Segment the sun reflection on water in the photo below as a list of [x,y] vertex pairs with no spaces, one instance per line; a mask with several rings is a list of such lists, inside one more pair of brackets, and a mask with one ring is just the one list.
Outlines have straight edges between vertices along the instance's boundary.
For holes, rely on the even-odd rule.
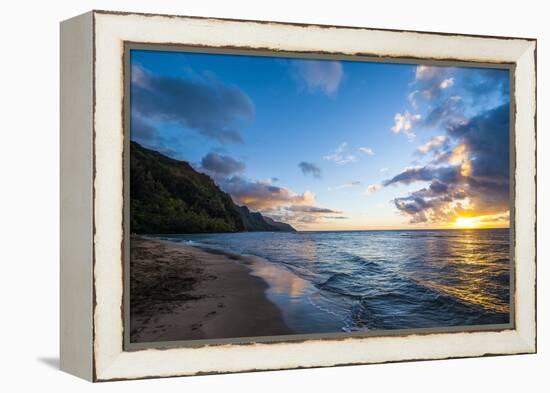
[[[509,277],[509,268],[508,264],[497,263],[504,256],[491,248],[492,243],[481,238],[481,232],[477,231],[462,230],[460,238],[447,242],[444,258],[427,258],[425,262],[429,268],[412,274],[412,278],[422,281],[422,284],[443,294],[460,300],[468,304],[474,304],[492,312],[506,313],[510,311],[509,302],[504,302],[497,294],[498,289],[495,284],[495,276]],[[441,255],[441,244],[437,244],[438,251]]]

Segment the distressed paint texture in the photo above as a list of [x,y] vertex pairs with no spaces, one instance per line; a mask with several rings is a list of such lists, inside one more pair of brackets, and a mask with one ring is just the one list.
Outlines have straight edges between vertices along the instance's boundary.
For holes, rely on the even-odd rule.
[[[95,180],[95,204],[94,271],[95,285],[94,340],[96,380],[103,380],[310,367],[319,367],[350,364],[535,352],[535,180],[535,126],[535,70],[534,58],[535,42],[523,39],[488,38],[404,32],[237,21],[129,14],[114,14],[95,12]],[[516,183],[519,191],[516,195],[516,329],[497,332],[453,333],[389,337],[351,338],[336,340],[311,340],[301,343],[230,345],[195,348],[152,349],[128,352],[123,352],[123,322],[121,310],[123,291],[123,256],[121,246],[123,239],[123,96],[124,86],[122,78],[124,42],[155,43],[228,48],[250,48],[278,50],[288,52],[381,56],[412,59],[433,59],[504,63],[516,63],[516,152],[517,156]]]

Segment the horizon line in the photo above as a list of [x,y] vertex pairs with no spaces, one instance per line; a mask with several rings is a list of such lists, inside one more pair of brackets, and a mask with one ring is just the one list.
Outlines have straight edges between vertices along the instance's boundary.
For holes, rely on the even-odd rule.
[[424,231],[463,230],[469,230],[467,231],[476,230],[506,229],[510,231],[510,226],[506,227],[483,227],[461,228],[399,228],[391,228],[383,229],[385,228],[362,229],[314,229],[302,230],[296,229],[296,232],[347,232],[370,231]]

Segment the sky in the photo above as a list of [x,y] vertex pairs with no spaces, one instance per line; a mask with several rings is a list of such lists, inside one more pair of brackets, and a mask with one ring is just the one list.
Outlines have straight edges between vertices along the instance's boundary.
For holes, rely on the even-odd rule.
[[145,50],[131,50],[131,140],[171,157],[189,162],[196,170],[208,174],[237,203],[275,219],[289,223],[299,230],[338,230],[509,227],[509,96],[509,72],[505,69],[437,66],[375,62],[323,60]]

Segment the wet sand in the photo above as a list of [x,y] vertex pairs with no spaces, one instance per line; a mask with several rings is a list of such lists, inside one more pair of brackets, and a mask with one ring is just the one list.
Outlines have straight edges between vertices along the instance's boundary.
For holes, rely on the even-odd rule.
[[268,286],[264,280],[251,274],[251,270],[235,257],[206,251],[194,247],[164,241],[133,237],[131,241],[130,275],[130,342],[137,343],[167,341],[229,338],[285,335],[294,333],[284,322],[281,312],[266,296]]

